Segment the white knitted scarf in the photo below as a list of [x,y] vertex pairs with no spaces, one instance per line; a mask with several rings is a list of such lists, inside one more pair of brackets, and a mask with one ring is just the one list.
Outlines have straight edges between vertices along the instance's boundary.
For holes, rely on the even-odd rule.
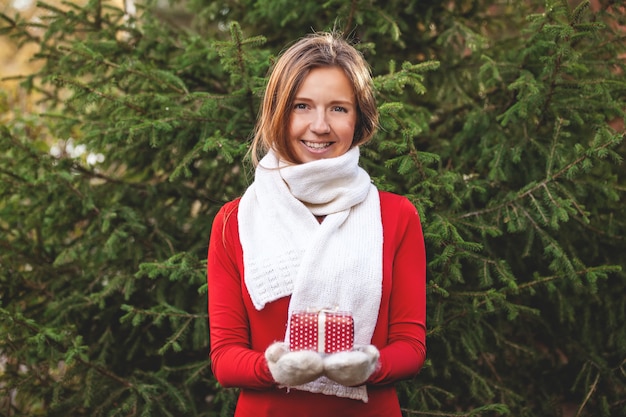
[[[239,207],[238,221],[244,261],[244,280],[255,308],[260,310],[269,302],[291,295],[289,312],[330,308],[352,312],[355,324],[355,344],[370,344],[379,311],[382,288],[382,228],[379,195],[369,176],[359,165],[359,148],[355,147],[337,158],[323,159],[292,166],[278,160],[272,150],[260,161],[255,173],[255,180],[243,195]],[[346,387],[322,377],[313,382],[292,388],[368,401],[366,387]],[[289,343],[288,322],[284,342]],[[320,224],[315,216],[326,216]]]

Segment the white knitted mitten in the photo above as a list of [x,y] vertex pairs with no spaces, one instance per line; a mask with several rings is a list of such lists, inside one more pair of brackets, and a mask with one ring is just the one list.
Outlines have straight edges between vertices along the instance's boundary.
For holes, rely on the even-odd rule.
[[275,381],[280,385],[290,387],[301,385],[313,381],[322,375],[324,370],[324,366],[322,358],[319,353],[312,351],[290,351],[284,342],[275,342],[266,349],[265,354],[269,369]]
[[335,353],[328,356],[324,359],[324,370],[327,377],[332,380],[346,386],[357,386],[363,384],[372,374],[376,369],[380,355],[378,349],[372,345],[355,345],[353,350]]

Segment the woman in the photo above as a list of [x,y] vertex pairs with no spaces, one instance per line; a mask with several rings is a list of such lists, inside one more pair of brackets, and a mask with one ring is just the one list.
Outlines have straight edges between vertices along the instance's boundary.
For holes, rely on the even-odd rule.
[[[269,78],[252,148],[256,168],[254,181],[242,197],[224,205],[214,220],[208,254],[209,311],[212,370],[222,386],[241,388],[235,417],[325,416],[402,416],[393,382],[417,375],[425,359],[425,250],[418,212],[406,198],[377,190],[359,164],[359,146],[370,140],[376,131],[378,116],[369,68],[360,54],[337,34],[322,33],[306,36],[285,51],[276,63]],[[349,311],[354,319],[354,350],[323,355],[313,350],[289,351],[290,317],[294,312],[326,308]]]

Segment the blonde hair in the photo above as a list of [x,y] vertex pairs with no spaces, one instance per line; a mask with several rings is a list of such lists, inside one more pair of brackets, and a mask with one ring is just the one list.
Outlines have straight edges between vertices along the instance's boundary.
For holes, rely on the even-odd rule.
[[288,141],[288,128],[295,95],[311,69],[319,67],[337,67],[343,70],[353,86],[357,111],[357,121],[352,146],[362,145],[370,140],[375,133],[378,125],[378,111],[374,96],[370,69],[363,56],[338,33],[323,32],[311,34],[299,40],[282,53],[272,69],[265,92],[250,151],[255,167],[262,155],[270,149],[274,150],[281,159],[291,163],[298,163]]

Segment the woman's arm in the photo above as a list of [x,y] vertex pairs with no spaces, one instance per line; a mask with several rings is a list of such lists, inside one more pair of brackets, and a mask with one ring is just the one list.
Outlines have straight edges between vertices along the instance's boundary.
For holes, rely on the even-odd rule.
[[238,200],[225,205],[216,216],[213,223],[208,252],[207,266],[208,286],[208,300],[212,370],[219,383],[225,387],[254,388],[258,389],[269,388],[275,385],[263,353],[251,350],[249,322],[242,295],[242,277],[236,261],[236,255],[239,245],[237,222]]
[[398,210],[397,221],[394,225],[393,241],[395,248],[392,270],[392,285],[389,308],[389,324],[387,345],[380,349],[380,367],[367,382],[375,384],[385,384],[413,377],[420,371],[426,357],[426,264],[424,238],[418,213],[408,199],[402,197],[395,201],[393,210]]

